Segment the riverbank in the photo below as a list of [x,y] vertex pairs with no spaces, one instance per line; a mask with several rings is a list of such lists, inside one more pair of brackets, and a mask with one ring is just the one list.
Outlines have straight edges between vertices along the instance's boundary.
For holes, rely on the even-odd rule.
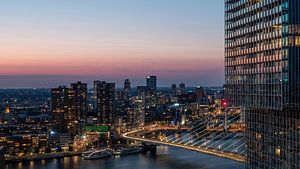
[[12,156],[6,157],[5,162],[6,164],[11,163],[27,161],[44,160],[59,158],[69,157],[74,156],[78,156],[82,154],[82,152],[63,152],[59,153],[52,153],[44,154],[40,155],[40,154],[35,155],[19,156]]

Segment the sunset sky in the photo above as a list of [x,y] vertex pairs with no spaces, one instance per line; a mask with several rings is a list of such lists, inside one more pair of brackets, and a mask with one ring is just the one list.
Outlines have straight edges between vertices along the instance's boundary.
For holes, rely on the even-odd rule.
[[212,85],[222,85],[224,81],[223,48],[224,7],[222,0],[10,0],[1,2],[0,9],[0,19],[1,23],[0,30],[0,88],[21,87],[52,87],[62,84],[67,84],[74,81],[80,80],[90,83],[94,80],[104,80],[117,83],[119,87],[125,78],[130,78],[134,85],[143,85],[147,75],[158,75],[159,86],[169,86],[173,83],[183,82],[190,86],[201,85],[205,86]]

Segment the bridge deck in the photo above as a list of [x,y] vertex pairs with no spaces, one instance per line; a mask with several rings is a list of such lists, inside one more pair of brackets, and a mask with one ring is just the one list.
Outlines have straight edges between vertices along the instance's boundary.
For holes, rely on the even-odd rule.
[[133,131],[123,134],[123,137],[127,139],[144,142],[148,143],[152,143],[154,144],[170,146],[182,148],[187,149],[193,151],[199,152],[216,156],[240,162],[245,162],[245,157],[240,155],[228,152],[218,150],[214,149],[201,147],[197,146],[193,146],[189,145],[181,144],[174,143],[161,141],[152,139],[145,138],[133,136],[131,135],[136,135],[137,133],[141,133],[145,130],[143,129],[139,129],[141,130],[137,130]]

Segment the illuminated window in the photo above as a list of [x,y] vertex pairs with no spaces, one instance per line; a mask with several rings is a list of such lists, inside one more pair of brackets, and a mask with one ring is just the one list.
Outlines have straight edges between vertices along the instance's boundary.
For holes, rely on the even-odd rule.
[[280,157],[279,156],[281,155],[281,151],[280,147],[277,147],[275,151],[276,156]]
[[295,39],[295,46],[300,46],[300,36],[296,36]]

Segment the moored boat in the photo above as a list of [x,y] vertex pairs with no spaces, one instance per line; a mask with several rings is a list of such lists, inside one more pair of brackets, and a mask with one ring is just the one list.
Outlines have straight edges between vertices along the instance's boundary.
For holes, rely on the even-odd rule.
[[111,156],[112,154],[113,153],[109,150],[106,149],[102,150],[97,150],[87,155],[84,155],[83,158],[85,160],[90,160],[99,159]]
[[113,151],[113,154],[116,155],[122,155],[133,154],[142,152],[144,149],[141,147],[131,147],[127,148],[123,147],[122,147],[118,148],[119,149]]

